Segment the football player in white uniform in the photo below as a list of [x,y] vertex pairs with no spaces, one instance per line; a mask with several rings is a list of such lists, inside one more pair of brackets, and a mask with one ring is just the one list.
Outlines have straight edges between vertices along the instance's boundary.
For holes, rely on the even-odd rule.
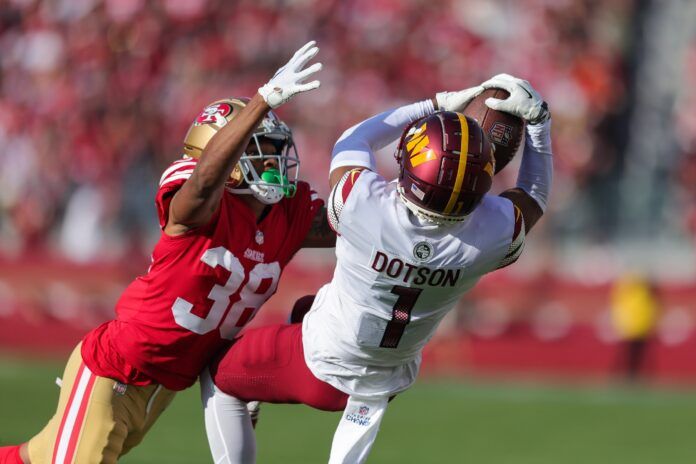
[[[318,409],[344,411],[333,440],[329,463],[364,463],[375,438],[389,399],[411,386],[418,374],[422,350],[447,312],[485,274],[515,262],[523,249],[525,235],[545,212],[552,178],[551,123],[546,103],[527,81],[501,74],[470,90],[438,93],[435,98],[381,113],[345,131],[333,149],[330,175],[329,220],[338,236],[336,247],[337,264],[332,281],[321,288],[302,324],[272,326],[248,331],[202,375],[202,390],[209,440],[215,463],[254,462],[255,446],[246,401],[305,403]],[[487,99],[487,106],[525,119],[526,141],[516,187],[496,196],[488,194],[496,166],[491,145],[476,121],[457,112],[484,89],[505,88],[511,95],[505,100]],[[390,181],[376,173],[374,152],[400,138],[396,156],[400,169],[398,179]]]

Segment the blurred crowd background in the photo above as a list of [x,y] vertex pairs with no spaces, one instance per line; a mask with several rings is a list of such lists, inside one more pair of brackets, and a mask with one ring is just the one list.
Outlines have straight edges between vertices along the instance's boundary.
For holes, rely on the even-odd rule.
[[[146,240],[145,253],[157,229],[151,202],[160,171],[181,154],[181,141],[188,125],[206,103],[226,95],[251,95],[297,47],[312,38],[318,40],[324,65],[322,90],[297,100],[280,111],[294,129],[303,160],[302,175],[325,194],[329,148],[343,130],[367,116],[399,104],[472,85],[502,71],[527,78],[543,93],[553,110],[556,175],[551,210],[545,222],[544,244],[552,249],[565,246],[622,242],[630,238],[684,238],[692,234],[696,145],[696,53],[693,6],[686,2],[656,2],[621,0],[505,1],[453,0],[434,3],[423,0],[241,0],[4,0],[0,12],[0,105],[2,246],[9,254],[48,249],[80,261],[120,257],[134,241]],[[642,154],[643,136],[656,141],[647,155]],[[628,211],[633,203],[626,195],[641,201],[636,215]],[[387,153],[383,164],[387,172],[393,163]],[[644,128],[643,112],[653,113]],[[514,167],[504,177],[514,182]]]
[[[0,0],[0,283],[0,301],[22,286],[7,275],[26,275],[27,286],[51,287],[42,300],[64,309],[70,307],[68,285],[52,286],[69,266],[105,266],[125,281],[140,272],[159,233],[153,201],[161,171],[180,155],[185,130],[205,104],[224,96],[250,96],[302,43],[316,38],[324,67],[321,90],[299,97],[278,113],[293,129],[302,162],[300,175],[326,197],[329,152],[342,130],[379,111],[434,95],[435,91],[464,89],[503,71],[528,79],[548,100],[554,119],[555,178],[550,210],[530,238],[525,256],[501,278],[515,295],[533,292],[538,303],[556,282],[574,282],[573,294],[594,285],[592,306],[548,312],[552,325],[569,317],[586,321],[609,306],[611,282],[627,272],[645,275],[659,286],[691,286],[696,276],[693,248],[696,221],[696,5],[692,0],[442,0]],[[332,254],[298,255],[324,278],[331,274]],[[680,304],[674,327],[690,327],[693,308]],[[498,176],[496,188],[501,190],[515,183],[515,164]],[[386,174],[396,172],[391,153],[385,152],[379,164]],[[117,295],[121,283],[104,292]],[[522,308],[523,315],[539,309]]]

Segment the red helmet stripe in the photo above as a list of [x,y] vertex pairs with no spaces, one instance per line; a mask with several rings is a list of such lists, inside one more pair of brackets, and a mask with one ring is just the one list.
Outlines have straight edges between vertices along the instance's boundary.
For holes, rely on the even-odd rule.
[[458,163],[457,173],[454,186],[448,202],[443,212],[445,214],[451,214],[457,202],[463,182],[468,158],[468,148],[469,136],[468,123],[465,117],[460,113],[456,113],[459,119],[461,130],[461,140],[460,155]]

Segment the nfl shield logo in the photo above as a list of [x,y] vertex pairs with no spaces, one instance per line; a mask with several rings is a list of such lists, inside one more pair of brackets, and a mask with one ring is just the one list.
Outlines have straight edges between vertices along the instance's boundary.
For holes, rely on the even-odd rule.
[[122,396],[126,393],[127,389],[127,385],[120,382],[115,382],[113,389],[114,393],[120,396]]
[[255,240],[258,245],[262,245],[264,242],[264,235],[262,231],[257,231],[256,233]]
[[489,131],[489,136],[492,141],[499,145],[508,146],[511,138],[513,127],[497,122],[493,126]]
[[369,407],[365,406],[361,406],[359,409],[358,414],[364,416],[368,414],[369,412]]

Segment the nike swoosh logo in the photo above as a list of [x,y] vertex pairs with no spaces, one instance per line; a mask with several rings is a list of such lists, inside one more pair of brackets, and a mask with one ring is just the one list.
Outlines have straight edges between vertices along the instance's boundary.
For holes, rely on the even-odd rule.
[[523,89],[530,99],[534,98],[533,97],[531,93],[525,88],[523,86],[519,86]]

